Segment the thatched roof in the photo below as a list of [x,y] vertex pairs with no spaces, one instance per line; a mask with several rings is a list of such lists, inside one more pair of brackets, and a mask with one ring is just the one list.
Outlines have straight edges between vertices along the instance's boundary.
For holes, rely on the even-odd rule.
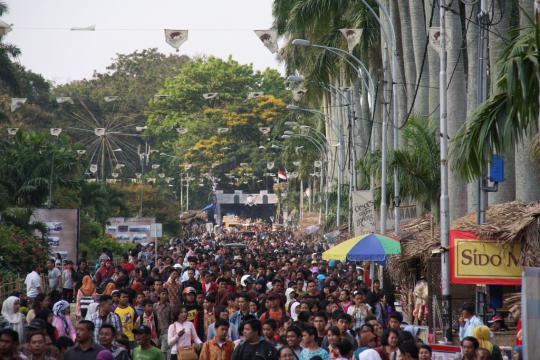
[[540,202],[530,203],[516,202],[500,204],[489,207],[486,213],[486,223],[481,225],[476,224],[476,214],[472,213],[462,218],[458,219],[452,224],[452,228],[474,232],[479,236],[488,239],[495,239],[501,241],[502,245],[512,242],[518,242],[522,244],[522,257],[525,265],[530,266],[540,266]]
[[194,221],[206,222],[207,220],[207,213],[204,211],[200,211],[190,210],[192,211],[187,211],[180,214],[179,219],[181,223],[186,225]]
[[[476,224],[476,212],[471,213],[454,221],[451,228],[461,230],[474,232],[480,237],[487,239],[495,239],[501,241],[502,245],[512,242],[520,242],[522,246],[522,252],[523,264],[527,266],[540,266],[540,202],[530,203],[510,202],[490,206],[486,213],[486,223],[481,225]],[[431,221],[431,213],[402,225],[400,234],[401,244],[401,254],[390,257],[388,261],[388,269],[391,277],[397,281],[402,278],[405,271],[419,261],[425,267],[426,259],[432,256],[431,251],[439,246],[440,236],[440,226]]]

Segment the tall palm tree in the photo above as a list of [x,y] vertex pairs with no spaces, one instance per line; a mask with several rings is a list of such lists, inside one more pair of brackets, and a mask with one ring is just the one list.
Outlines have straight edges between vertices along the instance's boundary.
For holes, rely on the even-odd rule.
[[[509,40],[510,20],[514,3],[514,1],[508,1],[490,0],[490,7],[493,9],[489,12],[498,18],[492,20],[494,23],[489,32],[489,45],[490,73],[495,74],[499,73],[497,61],[505,45]],[[490,193],[488,198],[489,204],[494,204],[512,201],[515,199],[515,176],[512,176],[515,170],[514,159],[514,149],[512,147],[503,153],[504,159],[504,165],[506,177],[504,182],[500,184],[497,192]],[[495,81],[491,81],[492,94],[496,94],[499,90],[496,86]]]
[[[538,165],[538,160],[531,156],[530,146],[533,140],[538,133],[536,126],[532,126],[522,140],[516,144],[515,151],[515,180],[516,200],[521,201],[531,201],[540,200],[540,168]],[[532,25],[534,9],[534,0],[519,0],[520,13],[519,18],[519,27],[522,32]]]
[[508,46],[504,49],[499,60],[499,72],[496,84],[499,92],[481,105],[473,112],[468,127],[461,129],[455,137],[451,145],[452,167],[468,180],[472,180],[480,175],[480,172],[488,166],[494,152],[503,153],[520,141],[537,126],[538,112],[539,78],[540,71],[538,57],[538,29],[534,26],[530,26],[515,35]]
[[[448,114],[448,136],[452,139],[465,122],[466,116],[466,91],[465,74],[463,62],[462,47],[462,39],[461,14],[459,3],[457,0],[450,3],[446,2],[450,8],[446,13],[447,23],[447,29],[451,42],[450,47],[447,52],[447,65],[448,79],[449,83],[447,96],[448,104],[447,110]],[[455,219],[464,215],[467,211],[467,194],[466,183],[456,172],[452,171],[449,173],[448,186],[448,190],[451,195],[450,208],[450,220]]]

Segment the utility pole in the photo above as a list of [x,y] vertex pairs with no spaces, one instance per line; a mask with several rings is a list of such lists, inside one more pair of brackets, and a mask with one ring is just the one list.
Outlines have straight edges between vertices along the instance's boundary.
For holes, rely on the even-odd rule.
[[[487,78],[486,73],[487,51],[487,45],[488,23],[489,17],[487,11],[487,7],[486,0],[480,0],[480,10],[478,14],[478,25],[479,29],[478,34],[478,72],[477,76],[478,80],[477,87],[477,107],[486,100],[487,94]],[[481,224],[485,223],[485,219],[487,204],[487,193],[484,189],[484,181],[485,173],[482,171],[478,180],[478,184],[477,205],[478,209],[477,216],[477,223]]]
[[448,162],[447,155],[448,151],[447,110],[447,59],[446,46],[446,0],[440,0],[440,79],[439,83],[440,103],[440,160],[441,182],[440,210],[441,248],[441,278],[442,300],[443,334],[447,343],[452,343],[452,331],[451,302],[449,268],[449,213],[448,176]]
[[381,192],[380,215],[380,233],[382,234],[386,233],[387,208],[386,199],[386,195],[387,164],[387,132],[388,118],[386,108],[388,103],[386,98],[387,94],[387,90],[388,76],[387,72],[388,60],[387,54],[388,50],[387,45],[387,40],[385,39],[383,55],[383,88],[382,92],[383,96],[383,114],[381,134]]

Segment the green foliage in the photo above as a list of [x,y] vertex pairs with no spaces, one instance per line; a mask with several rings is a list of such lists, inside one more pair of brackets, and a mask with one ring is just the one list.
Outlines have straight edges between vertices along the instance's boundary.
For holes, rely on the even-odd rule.
[[[264,188],[264,184],[254,180],[263,178],[263,174],[268,171],[265,164],[269,161],[275,161],[277,166],[283,167],[279,160],[279,150],[270,146],[278,144],[277,139],[284,129],[283,121],[291,117],[290,113],[285,111],[286,101],[289,95],[284,86],[283,80],[275,70],[267,70],[255,73],[251,65],[241,65],[230,58],[226,61],[211,57],[197,59],[181,68],[176,76],[167,80],[159,93],[166,96],[151,100],[148,115],[148,131],[151,142],[162,152],[177,157],[161,157],[159,162],[170,176],[175,177],[184,169],[186,164],[191,164],[192,168],[188,173],[202,181],[215,177],[219,182],[219,189],[229,190],[235,188],[254,191]],[[210,182],[203,183],[202,190],[199,182],[191,181],[190,204],[192,208],[206,205],[210,199]],[[204,100],[203,93],[219,92],[219,98],[211,100]],[[247,97],[250,92],[265,92],[263,96],[248,101]],[[271,132],[265,136],[259,131],[259,127],[271,127]],[[178,134],[174,128],[185,128],[189,131],[185,134]],[[217,128],[227,128],[228,132],[218,134]],[[147,176],[152,177],[156,175],[151,172]]]
[[82,186],[80,194],[82,212],[94,219],[101,227],[102,231],[103,231],[109,217],[124,216],[129,216],[129,210],[126,201],[126,193],[121,188],[107,184],[97,183],[91,183],[85,182]]
[[451,165],[467,180],[472,180],[478,177],[483,169],[487,168],[494,152],[501,154],[521,140],[523,136],[537,127],[536,123],[538,116],[539,77],[540,71],[538,57],[538,31],[535,25],[518,33],[504,50],[499,60],[500,73],[496,82],[499,93],[480,105],[473,113],[470,120],[456,136],[451,145]]
[[122,244],[117,241],[111,237],[107,236],[95,238],[87,242],[83,242],[80,247],[80,251],[86,253],[88,259],[97,259],[99,256],[103,248],[110,249],[114,257],[117,257],[125,253],[129,250],[135,247],[133,244]]
[[[403,146],[398,150],[388,152],[388,180],[392,179],[394,167],[398,169],[400,185],[400,191],[402,198],[414,199],[418,203],[424,204],[425,208],[430,208],[434,211],[440,195],[440,179],[439,146],[437,139],[438,131],[437,124],[425,117],[413,116],[409,120],[402,132]],[[381,162],[381,153],[377,152],[373,154],[369,154],[357,163],[358,169],[363,181],[364,188],[368,188],[370,175],[380,180]],[[375,185],[375,202],[376,206],[380,204],[381,184]],[[393,182],[387,182],[387,195],[388,205],[393,193]]]
[[[31,271],[33,266],[38,263],[45,264],[49,251],[48,247],[45,241],[36,237],[24,230],[16,226],[10,225],[0,224],[0,268],[12,274],[24,274]],[[0,277],[5,278],[6,273],[0,275],[0,276]]]

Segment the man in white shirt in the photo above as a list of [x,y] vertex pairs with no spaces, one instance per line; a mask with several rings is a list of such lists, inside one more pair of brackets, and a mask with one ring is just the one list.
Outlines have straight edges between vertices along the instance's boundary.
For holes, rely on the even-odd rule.
[[40,265],[36,265],[33,271],[27,275],[25,280],[26,290],[27,296],[32,303],[38,294],[42,292],[41,280],[40,273],[42,269]]
[[460,326],[459,329],[459,337],[461,341],[466,337],[472,336],[474,328],[483,324],[482,320],[475,315],[475,304],[471,303],[466,303],[462,306],[461,315],[459,321]]

